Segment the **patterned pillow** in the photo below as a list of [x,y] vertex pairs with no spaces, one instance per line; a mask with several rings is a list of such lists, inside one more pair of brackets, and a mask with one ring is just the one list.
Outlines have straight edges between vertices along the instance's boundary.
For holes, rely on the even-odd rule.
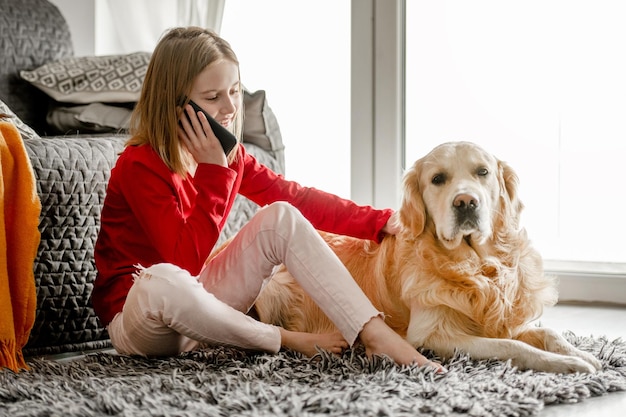
[[15,125],[21,135],[23,140],[26,140],[35,138],[39,138],[39,135],[29,126],[24,123],[5,103],[0,100],[0,114],[5,114],[9,116],[6,120],[10,122]]
[[70,103],[115,102],[115,103],[134,102],[138,100],[151,54],[146,51],[122,55],[77,57],[67,58],[49,63],[30,71],[20,71],[21,77],[43,91],[56,101]]

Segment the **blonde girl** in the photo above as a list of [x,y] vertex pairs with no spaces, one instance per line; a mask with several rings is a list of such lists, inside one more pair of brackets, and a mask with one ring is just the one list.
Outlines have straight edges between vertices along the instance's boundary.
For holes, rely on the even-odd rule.
[[[114,348],[121,353],[149,356],[173,355],[203,346],[227,345],[275,353],[286,347],[312,357],[317,347],[338,353],[360,339],[369,355],[387,355],[400,364],[429,362],[389,327],[315,229],[319,229],[377,241],[386,233],[395,233],[390,210],[376,210],[287,180],[261,164],[239,144],[226,156],[203,113],[194,111],[187,101],[192,100],[216,120],[240,137],[242,122],[242,95],[238,60],[227,42],[209,30],[192,27],[173,29],[165,33],[153,53],[132,121],[132,136],[111,172],[95,254],[98,273],[93,294],[93,305],[101,320],[107,325]],[[338,333],[314,334],[296,332],[261,322],[247,314],[276,266],[283,263],[339,329]],[[219,255],[204,265],[215,245],[237,194],[242,194],[262,207]]]

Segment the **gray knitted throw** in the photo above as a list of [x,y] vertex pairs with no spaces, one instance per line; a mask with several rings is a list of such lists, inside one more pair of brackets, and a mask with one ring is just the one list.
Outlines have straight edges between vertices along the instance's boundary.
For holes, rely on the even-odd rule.
[[276,355],[251,353],[228,348],[197,351],[166,359],[148,359],[105,353],[90,354],[73,361],[58,362],[44,359],[30,359],[31,370],[18,373],[0,369],[0,415],[19,416],[249,416],[450,416],[459,415],[482,416],[535,416],[546,404],[579,402],[589,397],[626,390],[626,343],[620,339],[611,341],[606,338],[579,337],[567,332],[566,338],[581,349],[591,352],[603,361],[604,369],[596,374],[559,375],[532,371],[519,371],[505,361],[475,361],[460,352],[445,364],[450,373],[436,376],[431,370],[396,366],[387,358],[366,359],[361,346],[348,351],[340,357],[322,352],[311,360],[291,352],[282,352]]

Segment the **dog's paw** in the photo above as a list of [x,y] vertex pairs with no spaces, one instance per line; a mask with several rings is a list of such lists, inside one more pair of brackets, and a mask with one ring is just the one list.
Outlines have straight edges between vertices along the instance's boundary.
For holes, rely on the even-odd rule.
[[590,353],[582,351],[579,351],[579,352],[578,356],[591,365],[598,371],[602,369],[603,369],[603,365],[601,361]]
[[602,367],[600,363],[597,360],[599,367],[581,358],[573,356],[561,356],[558,360],[554,360],[547,364],[547,369],[544,371],[555,373],[594,373]]
[[560,354],[567,356],[575,357],[579,358],[583,360],[595,368],[595,370],[600,370],[604,368],[600,360],[590,353],[571,346],[569,349],[561,351]]

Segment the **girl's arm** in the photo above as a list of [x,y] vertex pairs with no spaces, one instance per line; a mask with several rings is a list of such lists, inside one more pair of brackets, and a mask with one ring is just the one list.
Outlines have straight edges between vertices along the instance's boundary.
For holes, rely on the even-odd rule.
[[373,240],[379,242],[383,236],[382,230],[393,213],[391,209],[378,210],[370,206],[361,206],[351,201],[314,188],[304,187],[293,181],[289,181],[260,163],[252,156],[246,153],[244,163],[244,173],[240,193],[262,206],[277,201],[286,201],[298,208],[309,221],[319,230],[361,238]]
[[159,262],[172,262],[194,274],[198,272],[217,241],[226,217],[233,185],[237,174],[231,169],[212,164],[199,164],[193,181],[184,181],[161,164],[142,161],[131,161],[125,172],[126,181],[121,182],[122,191],[142,230],[146,235],[149,246],[158,253]]

